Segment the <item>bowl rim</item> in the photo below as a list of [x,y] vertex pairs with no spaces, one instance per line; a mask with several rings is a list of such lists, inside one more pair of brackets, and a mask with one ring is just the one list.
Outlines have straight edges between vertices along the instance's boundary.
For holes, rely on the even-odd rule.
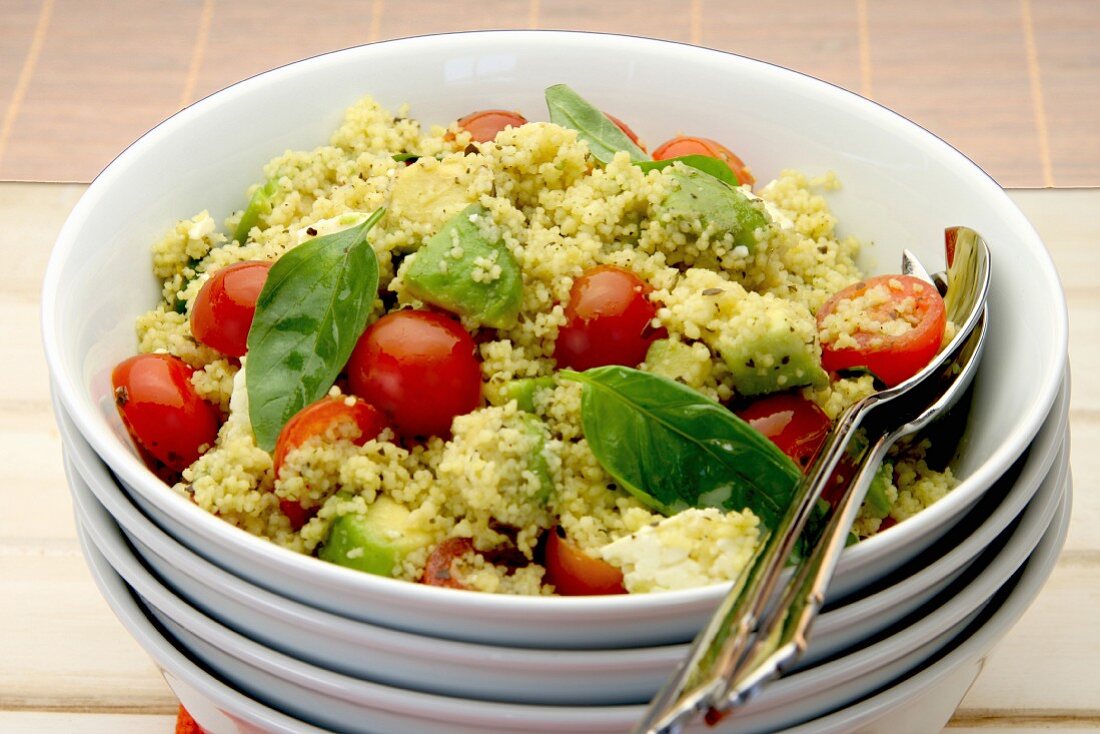
[[1035,243],[1042,277],[1049,279],[1058,317],[1050,326],[1058,348],[1047,356],[1051,366],[1026,415],[1008,433],[1004,442],[951,493],[918,515],[843,552],[838,573],[870,564],[877,555],[923,534],[927,527],[960,510],[993,483],[1034,435],[1053,402],[1067,357],[1068,317],[1063,293],[1051,257],[1029,221],[991,177],[962,153],[917,124],[879,104],[833,84],[767,62],[678,42],[607,33],[546,30],[490,30],[457,32],[388,40],[334,51],[290,63],[241,80],[186,107],[149,130],[125,149],[94,179],[59,232],[44,278],[42,305],[42,332],[48,367],[63,401],[83,435],[128,485],[150,501],[195,523],[199,531],[265,567],[314,576],[320,584],[335,586],[351,594],[400,598],[406,603],[439,603],[474,614],[513,615],[552,606],[561,614],[617,613],[626,609],[669,609],[722,595],[728,583],[658,594],[597,597],[530,597],[481,594],[477,592],[438,588],[364,574],[290,551],[222,521],[172,492],[114,435],[101,429],[95,410],[82,385],[65,370],[56,295],[60,291],[63,267],[77,245],[79,232],[103,194],[150,146],[213,108],[278,84],[283,75],[314,70],[349,56],[385,53],[392,48],[415,50],[419,45],[446,42],[474,47],[488,39],[529,44],[534,37],[548,43],[592,43],[634,51],[659,51],[754,67],[792,83],[817,89],[823,84],[836,99],[882,121],[907,130],[946,166],[993,197],[1003,197],[1003,209],[1014,229]]

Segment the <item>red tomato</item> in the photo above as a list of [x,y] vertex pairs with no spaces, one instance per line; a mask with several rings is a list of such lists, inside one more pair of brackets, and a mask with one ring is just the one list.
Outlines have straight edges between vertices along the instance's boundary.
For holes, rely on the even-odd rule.
[[519,112],[495,109],[474,112],[458,120],[458,126],[469,132],[473,141],[480,142],[485,142],[494,140],[497,134],[507,127],[520,127],[528,122]]
[[605,116],[609,119],[624,133],[629,137],[632,142],[640,148],[643,152],[647,149],[641,142],[638,137],[628,125],[615,116],[605,112]]
[[822,445],[831,425],[831,421],[822,409],[813,402],[796,393],[782,393],[769,396],[755,401],[736,414],[768,438],[805,471]]
[[946,322],[945,305],[935,287],[916,277],[901,275],[882,275],[862,281],[840,291],[822,306],[816,315],[819,330],[825,317],[834,312],[841,302],[861,297],[866,291],[879,285],[884,285],[889,289],[890,301],[874,308],[867,316],[877,322],[885,322],[898,317],[898,306],[911,297],[913,304],[910,321],[912,328],[897,336],[885,335],[860,330],[853,334],[857,347],[834,348],[831,343],[822,343],[822,365],[828,372],[864,366],[888,386],[896,385],[915,374],[928,363],[938,351],[943,338]]
[[548,533],[545,562],[548,583],[553,584],[560,595],[569,596],[622,594],[627,593],[623,583],[623,575],[620,570],[599,558],[592,557],[567,540],[560,528],[555,528]]
[[650,344],[665,333],[665,329],[654,329],[651,324],[658,307],[646,297],[653,289],[633,272],[616,266],[605,265],[588,270],[574,282],[565,312],[567,323],[559,330],[554,353],[558,366],[582,370],[612,364],[634,366],[643,361]]
[[421,578],[421,583],[431,585],[459,589],[467,588],[458,579],[453,570],[453,566],[456,560],[469,553],[475,551],[470,538],[456,537],[446,539],[433,550],[426,563],[424,572]]
[[220,422],[220,414],[217,408],[200,397],[191,383],[193,369],[179,358],[165,354],[145,354],[128,358],[113,369],[112,376],[115,404],[132,438],[145,455],[160,463],[172,474],[178,474],[197,459],[204,447],[214,446]]
[[664,143],[652,152],[653,160],[664,160],[691,155],[703,155],[721,160],[728,164],[740,184],[746,184],[751,185],[755,183],[755,179],[740,158],[726,147],[716,141],[706,138],[687,136],[678,136]]
[[197,723],[181,703],[178,708],[175,730],[175,734],[204,734],[204,731]]
[[[326,397],[307,406],[294,415],[284,426],[279,435],[273,456],[273,475],[278,478],[287,454],[314,436],[322,436],[342,428],[341,424],[346,425],[346,429],[340,431],[339,435],[349,437],[357,445],[362,445],[377,436],[387,425],[382,413],[368,403],[354,396]],[[300,502],[288,499],[281,499],[280,508],[290,521],[292,528],[298,531],[310,518],[317,508],[305,508]]]
[[247,337],[255,313],[256,303],[273,263],[269,261],[246,261],[225,267],[213,273],[199,292],[192,307],[190,321],[193,336],[200,342],[230,356],[237,357],[243,356],[247,350]]
[[474,340],[457,321],[439,312],[405,310],[386,315],[370,326],[359,340],[348,362],[347,371],[351,390],[382,410],[399,433],[406,437],[448,435],[453,417],[473,411],[481,402],[481,373]]

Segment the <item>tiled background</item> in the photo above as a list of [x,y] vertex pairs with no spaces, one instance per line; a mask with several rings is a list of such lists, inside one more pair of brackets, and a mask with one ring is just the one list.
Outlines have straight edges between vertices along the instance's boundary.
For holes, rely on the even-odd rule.
[[185,104],[255,72],[320,52],[381,39],[441,31],[486,28],[561,28],[611,31],[673,39],[745,54],[809,73],[874,99],[919,122],[971,156],[1004,186],[1100,186],[1100,1],[1087,0],[667,0],[658,3],[638,0],[307,0],[153,0],[126,2],[103,0],[0,0],[0,180],[88,181],[128,142]]

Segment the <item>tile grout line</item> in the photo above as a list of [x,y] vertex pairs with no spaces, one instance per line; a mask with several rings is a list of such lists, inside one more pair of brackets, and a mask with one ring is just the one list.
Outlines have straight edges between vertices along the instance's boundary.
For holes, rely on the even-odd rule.
[[207,44],[213,11],[213,0],[204,0],[200,13],[196,36],[187,75],[185,79],[178,106],[182,109],[189,104],[197,86],[197,82]]
[[540,11],[540,0],[530,0],[528,12],[528,29],[537,29],[538,27]]
[[372,43],[380,40],[382,18],[384,11],[384,0],[373,0],[371,7],[371,17],[368,35],[368,42]]
[[0,125],[0,161],[2,161],[5,151],[15,120],[18,115],[38,61],[53,11],[54,0],[43,0],[32,38],[4,117]]
[[869,99],[873,98],[871,59],[870,55],[870,41],[867,0],[856,0],[857,16],[859,59],[861,95]]
[[1021,0],[1021,21],[1024,39],[1034,119],[1036,128],[1044,187],[1055,187],[1050,153],[1049,134],[1046,117],[1040,70],[1038,59],[1030,0]]
[[701,45],[701,40],[702,12],[701,0],[692,0],[690,7],[690,42],[695,45]]

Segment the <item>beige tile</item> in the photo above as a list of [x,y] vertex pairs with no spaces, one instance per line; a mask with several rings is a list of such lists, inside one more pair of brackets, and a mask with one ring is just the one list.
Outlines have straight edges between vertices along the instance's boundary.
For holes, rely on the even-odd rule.
[[1035,44],[1050,142],[1054,184],[1060,186],[1097,186],[1100,182],[1100,137],[1095,133],[1100,127],[1100,39],[1100,7],[1094,0],[1061,0],[1054,2],[1031,0]]
[[131,141],[178,108],[180,94],[190,59],[198,13],[198,4],[184,0],[157,0],[139,3],[119,3],[106,0],[57,0],[36,69],[14,124],[0,168],[0,179],[31,180],[39,179],[88,181]]
[[804,2],[800,0],[783,0],[753,4],[749,13],[742,3],[733,3],[722,0],[701,0],[700,42],[704,45],[760,59],[808,74],[856,92],[861,92],[857,2]]
[[873,98],[924,126],[972,158],[1005,186],[1041,185],[1041,165],[1025,55],[1020,4],[1001,0],[970,2],[944,0],[916,3],[905,0],[878,0],[867,2]]

